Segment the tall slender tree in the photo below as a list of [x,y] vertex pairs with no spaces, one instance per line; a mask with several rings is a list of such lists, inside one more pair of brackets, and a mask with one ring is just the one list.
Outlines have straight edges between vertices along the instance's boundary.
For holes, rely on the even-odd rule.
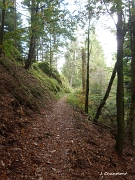
[[116,66],[117,72],[117,95],[116,99],[117,111],[117,130],[116,143],[116,147],[115,145],[116,151],[120,154],[122,154],[123,149],[124,145],[124,95],[123,78],[123,48],[124,38],[123,34],[122,17],[122,13],[123,15],[122,8],[122,0],[120,0],[116,2],[117,6],[117,62]]
[[[17,21],[16,23],[17,19],[16,6],[16,0],[14,0],[14,31],[16,31],[17,27]],[[15,44],[15,47],[17,47],[17,43],[15,38],[14,46]]]
[[28,58],[25,63],[25,68],[28,69],[31,65],[34,57],[35,49],[36,36],[35,27],[34,22],[35,24],[35,16],[37,12],[36,13],[36,9],[39,9],[37,8],[36,7],[36,0],[32,0],[31,3],[31,31],[30,35],[31,33],[30,40],[29,49]]
[[88,109],[89,97],[89,68],[90,54],[90,0],[88,2],[88,40],[87,55],[87,68],[86,83],[86,89],[85,104],[85,113],[89,114],[88,113]]
[[86,89],[86,55],[85,50],[86,49],[82,48],[82,90],[85,91]]
[[5,15],[5,0],[3,0],[2,9],[2,17],[1,26],[0,39],[0,56],[2,53],[3,45],[4,33],[4,29]]
[[111,77],[106,91],[104,96],[98,108],[97,107],[97,111],[94,117],[93,121],[96,122],[97,122],[101,113],[102,109],[104,106],[108,97],[111,90],[112,85],[116,75],[116,64],[115,64]]
[[135,19],[134,21],[135,17],[135,11],[134,13],[135,7],[135,1],[133,0],[132,3],[132,7],[133,11],[132,12],[132,16],[131,16],[133,21],[132,24],[131,29],[130,27],[131,31],[131,51],[132,55],[131,68],[131,102],[130,113],[129,128],[129,139],[131,143],[135,146]]

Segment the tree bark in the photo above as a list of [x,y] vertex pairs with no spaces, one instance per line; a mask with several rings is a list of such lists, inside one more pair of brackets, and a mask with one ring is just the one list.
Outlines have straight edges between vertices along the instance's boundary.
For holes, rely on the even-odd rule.
[[118,20],[117,25],[117,95],[116,99],[117,111],[117,130],[116,143],[115,147],[117,152],[121,155],[123,150],[124,144],[124,95],[123,78],[123,44],[124,40],[122,26],[122,1],[119,1],[117,4],[118,8],[117,13]]
[[[130,113],[129,128],[129,139],[131,143],[135,146],[135,21],[134,21],[131,28],[131,50],[132,54],[131,69],[131,100]],[[132,5],[132,9],[135,9],[135,3],[133,0]],[[133,14],[132,17],[132,19],[135,19],[135,14]]]
[[[86,85],[86,90],[85,105],[85,113],[89,114],[88,113],[88,109],[89,95],[89,68],[90,54],[90,8],[89,11],[89,17],[87,18],[89,18],[88,33],[88,45],[87,49],[88,53],[86,54],[88,54],[87,59],[87,70]],[[90,0],[89,1],[89,7],[90,5]]]
[[112,85],[116,75],[116,63],[113,70],[110,80],[110,81],[108,85],[107,89],[102,101],[101,102],[98,108],[95,116],[93,120],[95,122],[97,122],[101,113],[102,109],[104,106],[108,97],[111,90]]
[[50,33],[50,76],[52,76],[52,66],[53,60],[53,56],[52,43],[52,35]]
[[2,18],[1,27],[0,40],[0,56],[2,53],[3,46],[4,32],[4,28],[5,14],[5,9],[4,8],[5,4],[5,0],[3,0],[3,4],[2,13]]
[[35,35],[33,34],[30,39],[30,45],[29,49],[28,58],[26,62],[25,63],[25,69],[27,69],[31,66],[33,57],[35,50]]
[[85,50],[86,49],[82,48],[82,90],[85,91],[86,89],[86,72],[85,74],[86,70],[85,72],[86,66],[86,57]]
[[32,0],[31,11],[31,31],[30,44],[29,49],[28,58],[25,63],[25,68],[28,69],[31,65],[33,61],[33,59],[35,52],[35,41],[36,37],[35,33],[35,29],[33,25],[35,19],[36,11],[36,4],[35,0]]
[[[17,20],[16,7],[16,0],[12,1],[14,2],[14,31],[16,31],[17,27]],[[16,48],[17,46],[17,42],[15,37],[14,44]]]

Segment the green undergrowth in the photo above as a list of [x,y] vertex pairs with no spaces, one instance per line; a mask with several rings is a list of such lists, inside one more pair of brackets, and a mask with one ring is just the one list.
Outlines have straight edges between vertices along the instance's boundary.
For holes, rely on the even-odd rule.
[[3,85],[8,93],[15,99],[17,105],[21,105],[39,111],[42,106],[48,101],[57,99],[61,96],[66,92],[66,88],[63,84],[59,74],[55,70],[52,74],[54,75],[49,76],[48,73],[43,70],[43,63],[41,67],[38,63],[33,64],[31,68],[28,70],[25,69],[20,65],[14,61],[10,59],[3,56],[3,57],[0,58],[0,63],[2,71],[1,73],[4,73],[4,78]]
[[[101,113],[98,121],[108,126],[116,126],[116,114],[115,99],[109,98],[106,103]],[[69,104],[73,106],[74,110],[78,111],[79,110],[83,111],[85,114],[85,92],[81,90],[74,90],[73,92],[68,94],[67,101]],[[90,94],[89,97],[88,111],[88,115],[90,118],[90,120],[93,120],[96,112],[97,112],[97,108],[98,108],[101,102],[103,96],[95,94]]]
[[74,109],[80,108],[78,109],[84,110],[85,96],[85,92],[83,92],[80,90],[76,90],[70,93],[69,94],[67,100],[68,103],[74,107]]
[[[69,95],[67,99],[67,102],[73,106],[75,110],[79,108],[81,111],[85,112],[85,91],[82,91],[80,88],[79,90],[75,90],[71,93]],[[88,110],[88,114],[91,118],[92,120],[94,117],[95,113],[97,109],[97,106],[98,102],[96,101],[100,101],[100,99],[98,96],[98,100],[93,97],[95,96],[90,95],[92,96],[89,96]]]

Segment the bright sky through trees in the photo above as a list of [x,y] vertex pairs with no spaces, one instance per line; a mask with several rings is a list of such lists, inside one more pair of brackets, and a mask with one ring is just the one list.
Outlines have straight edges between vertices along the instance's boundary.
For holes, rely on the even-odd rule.
[[[100,19],[99,19],[95,25],[96,31],[96,33],[98,37],[98,41],[100,42],[103,49],[104,50],[105,58],[107,66],[114,66],[115,62],[113,59],[113,54],[117,53],[116,52],[117,41],[116,40],[116,34],[111,32],[111,30],[116,31],[116,28],[114,20],[109,16],[111,15],[105,16],[106,15],[101,15]],[[68,1],[70,5],[69,4],[69,9],[72,13],[73,12],[76,10],[76,7],[73,2],[70,2]],[[80,33],[79,36],[78,38],[80,38]]]
[[[98,35],[98,39],[101,44],[102,48],[103,48],[106,60],[107,65],[109,66],[113,66],[115,62],[111,59],[113,59],[113,54],[116,53],[116,38],[115,34],[110,32],[110,30],[111,29],[115,30],[116,28],[114,22],[111,17],[107,17],[104,15],[100,17],[100,18],[96,24],[96,34]],[[28,26],[28,25],[26,20],[29,13],[28,14],[27,10],[22,8],[22,3],[21,5],[22,0],[18,0],[17,3],[17,10],[22,14],[22,18],[25,25]],[[72,13],[75,9],[76,11],[76,6],[72,5],[75,3],[67,1],[69,4],[69,8],[68,8]],[[59,63],[58,67],[61,68],[64,62],[64,60],[62,57],[60,61],[59,59]],[[110,27],[110,29],[108,28]]]
[[96,32],[98,36],[98,39],[101,44],[104,51],[105,56],[107,65],[110,66],[114,66],[115,63],[113,59],[113,54],[116,53],[117,42],[116,39],[116,34],[111,32],[111,30],[116,30],[116,27],[112,18],[110,16],[110,18],[103,16],[99,19],[98,23],[99,22],[96,26]]

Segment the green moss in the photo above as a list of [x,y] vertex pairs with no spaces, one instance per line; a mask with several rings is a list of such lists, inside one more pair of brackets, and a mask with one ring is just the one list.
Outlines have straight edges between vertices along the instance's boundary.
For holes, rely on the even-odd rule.
[[36,62],[36,64],[34,64],[32,69],[30,69],[30,71],[34,76],[36,78],[39,80],[41,87],[45,89],[46,90],[53,92],[55,94],[62,90],[62,88],[63,88],[61,84],[59,84],[57,80],[52,77],[49,77],[46,73],[45,75],[46,70],[41,69],[45,66],[42,66],[45,64],[41,63],[43,64],[39,63],[39,64],[43,65],[39,68],[39,66]]
[[33,64],[33,66],[28,70],[27,70],[20,66],[14,61],[5,57],[1,57],[3,58],[0,58],[0,63],[3,67],[5,69],[3,69],[8,78],[4,82],[7,90],[16,100],[19,104],[32,108],[36,109],[40,109],[40,106],[48,100],[58,98],[58,93],[60,92],[64,92],[64,90],[63,85],[56,80],[56,78],[51,77],[47,74],[45,72],[47,71],[40,68],[38,63]]

